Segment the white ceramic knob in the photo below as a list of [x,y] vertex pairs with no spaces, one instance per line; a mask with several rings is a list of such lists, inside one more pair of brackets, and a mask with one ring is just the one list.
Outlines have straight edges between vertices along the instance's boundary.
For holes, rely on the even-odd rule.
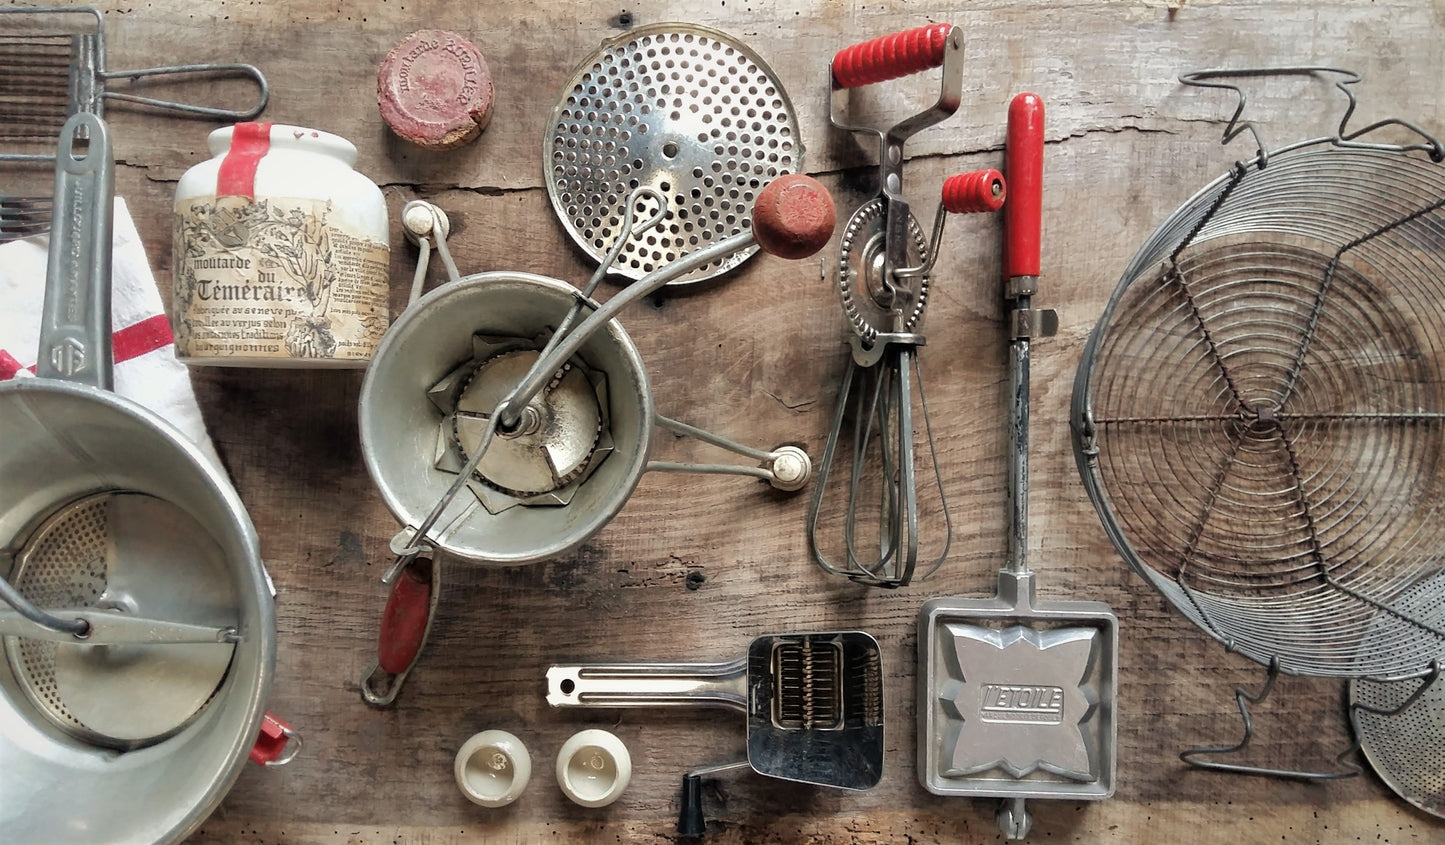
[[454,768],[455,778],[462,793],[472,802],[485,807],[502,807],[516,800],[528,783],[531,773],[531,758],[523,743],[511,733],[499,730],[488,730],[476,734],[467,740],[457,754]]
[[803,450],[795,446],[781,446],[772,453],[770,483],[774,488],[787,492],[791,492],[801,489],[811,477],[811,460]]
[[623,742],[610,732],[598,729],[588,729],[576,733],[565,742],[557,757],[556,772],[559,785],[568,798],[583,807],[601,807],[613,803],[628,786],[632,770],[630,756]]

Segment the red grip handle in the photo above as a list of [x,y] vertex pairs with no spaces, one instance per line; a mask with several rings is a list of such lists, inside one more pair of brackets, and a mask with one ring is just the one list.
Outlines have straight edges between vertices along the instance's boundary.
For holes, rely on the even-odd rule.
[[1040,274],[1040,258],[1044,132],[1044,103],[1037,94],[1021,93],[1012,100],[1009,109],[1005,153],[1006,169],[1010,194],[1004,210],[1005,240],[1003,271],[1005,277],[1036,276]]
[[264,716],[258,737],[249,754],[249,760],[259,765],[269,765],[277,763],[281,758],[284,750],[295,734],[291,726],[268,711]]
[[908,75],[942,65],[947,40],[953,28],[952,24],[940,23],[881,37],[845,48],[837,53],[832,62],[832,74],[835,85],[841,88],[859,87]]
[[995,168],[954,175],[948,178],[942,186],[942,201],[945,209],[950,213],[968,213],[995,212],[1005,205],[1007,191],[1003,175]]
[[419,557],[406,566],[397,578],[382,615],[378,648],[378,664],[386,672],[396,675],[406,671],[415,660],[423,644],[431,609],[432,577],[432,561]]

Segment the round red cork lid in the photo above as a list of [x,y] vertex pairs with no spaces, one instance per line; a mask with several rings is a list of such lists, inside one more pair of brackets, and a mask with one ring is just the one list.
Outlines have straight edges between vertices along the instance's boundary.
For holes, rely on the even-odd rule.
[[492,77],[482,54],[472,43],[453,32],[438,30],[420,30],[410,35],[393,48],[380,66],[377,81],[378,106],[383,120],[400,136],[425,148],[441,150],[450,149],[471,141],[485,128],[491,117],[494,95]]

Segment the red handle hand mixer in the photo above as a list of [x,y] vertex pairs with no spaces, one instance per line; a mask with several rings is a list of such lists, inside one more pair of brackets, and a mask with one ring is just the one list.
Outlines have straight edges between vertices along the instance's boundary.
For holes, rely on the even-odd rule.
[[[914,403],[917,395],[943,527],[942,541],[926,545],[926,575],[939,567],[948,550],[951,530],[924,400],[916,349],[926,343],[921,327],[929,290],[929,275],[936,261],[947,214],[999,211],[1005,200],[1005,182],[997,169],[958,174],[945,181],[931,236],[925,235],[902,192],[903,144],[910,136],[951,116],[960,104],[963,52],[961,31],[949,24],[935,24],[846,47],[833,58],[830,121],[840,129],[877,136],[879,144],[878,195],[854,211],[841,237],[837,284],[845,319],[851,328],[850,354],[810,504],[807,530],[813,558],[827,571],[872,586],[901,587],[912,581],[920,554],[918,489],[915,456]],[[935,105],[886,129],[852,123],[839,103],[849,90],[942,66],[941,92]],[[834,466],[849,418],[853,423],[847,482]],[[843,554],[836,556],[837,543],[823,543],[823,534],[841,520]],[[843,503],[843,516],[822,518],[825,500]],[[842,493],[830,490],[830,478]]]

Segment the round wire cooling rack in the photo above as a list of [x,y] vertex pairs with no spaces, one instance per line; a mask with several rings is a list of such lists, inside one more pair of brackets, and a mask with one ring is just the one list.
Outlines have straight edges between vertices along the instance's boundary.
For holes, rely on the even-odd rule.
[[[1439,141],[1396,147],[1355,140],[1383,123],[1346,135],[1344,121],[1336,137],[1302,142],[1240,164],[1192,198],[1154,232],[1129,265],[1086,346],[1075,382],[1073,415],[1076,455],[1085,486],[1111,539],[1127,562],[1182,613],[1218,641],[1275,671],[1339,677],[1419,678],[1445,650],[1445,627],[1399,600],[1445,569],[1445,253],[1445,173]],[[1237,124],[1243,96],[1225,141],[1253,126]]]
[[[578,66],[552,113],[543,143],[547,191],[555,211],[574,243],[599,262],[619,234],[628,196],[639,187],[655,188],[668,205],[663,225],[643,238],[629,241],[611,271],[634,281],[688,253],[750,228],[752,204],[761,188],[780,175],[801,172],[804,151],[793,106],[773,71],[755,52],[725,33],[695,24],[663,23],[633,29],[606,42]],[[703,265],[669,284],[682,285],[708,280],[737,266],[757,252],[756,246]]]

